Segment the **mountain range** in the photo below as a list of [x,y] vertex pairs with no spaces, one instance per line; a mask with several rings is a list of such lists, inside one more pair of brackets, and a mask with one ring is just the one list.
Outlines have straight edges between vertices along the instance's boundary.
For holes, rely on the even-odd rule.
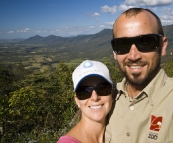
[[[29,38],[21,41],[18,43],[23,44],[31,44],[42,45],[42,47],[46,48],[47,53],[51,53],[51,55],[58,52],[59,56],[55,56],[61,60],[71,60],[80,58],[93,59],[102,59],[103,57],[107,57],[111,55],[112,55],[112,49],[110,41],[111,41],[112,37],[112,29],[105,29],[95,34],[85,35],[80,35],[72,37],[63,37],[51,35],[46,37],[42,37],[38,35]],[[167,53],[173,52],[173,25],[169,25],[167,26],[163,26],[163,29],[165,34],[168,38],[169,42],[167,49]]]
[[47,37],[42,37],[38,35],[29,38],[21,41],[20,40],[19,44],[38,44],[48,48],[50,50],[54,49],[57,53],[67,55],[68,59],[81,58],[99,59],[105,57],[105,56],[109,56],[112,54],[112,50],[110,42],[112,38],[112,30],[110,29],[104,29],[98,33],[89,35],[80,35],[72,37],[63,37],[51,35]]
[[[97,48],[95,49],[105,47],[106,49],[106,46],[110,47],[110,42],[112,38],[112,29],[105,29],[99,32],[99,33],[87,35],[80,35],[72,37],[63,37],[51,35],[46,37],[42,37],[38,35],[34,36],[19,42],[21,44],[41,44],[49,46],[65,47],[69,48],[80,47],[81,49],[90,48],[90,49]],[[169,25],[167,26],[163,26],[163,29],[165,34],[168,38],[169,42],[169,44],[168,48],[172,47],[173,49],[173,25]]]
[[[105,57],[109,57],[114,54],[112,54],[111,40],[112,38],[112,29],[105,29],[95,34],[85,35],[80,35],[72,37],[63,37],[52,35],[50,35],[46,37],[42,37],[38,35],[28,38],[28,39],[4,41],[0,41],[0,50],[1,48],[0,57],[0,62],[3,63],[14,63],[19,61],[23,61],[23,65],[24,64],[29,68],[31,67],[39,69],[41,65],[50,65],[55,64],[60,61],[66,61],[69,63],[74,63],[77,61],[81,61],[85,59],[96,60],[100,60],[104,58]],[[163,26],[163,29],[165,34],[168,38],[169,43],[167,49],[167,54],[163,59],[164,62],[168,59],[173,59],[172,55],[173,51],[173,25],[169,25],[167,26]]]

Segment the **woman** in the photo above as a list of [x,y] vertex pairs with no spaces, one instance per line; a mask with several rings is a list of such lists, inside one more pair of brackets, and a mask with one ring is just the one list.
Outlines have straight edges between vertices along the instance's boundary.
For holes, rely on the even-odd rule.
[[111,108],[113,100],[112,99],[112,81],[109,72],[108,68],[102,63],[97,61],[91,61],[87,60],[83,62],[74,70],[74,71],[72,76],[75,94],[74,98],[77,105],[80,108],[81,112],[81,118],[78,124],[71,129],[65,136],[61,136],[58,142],[56,143],[103,143],[104,141],[104,134],[106,121],[106,117]]

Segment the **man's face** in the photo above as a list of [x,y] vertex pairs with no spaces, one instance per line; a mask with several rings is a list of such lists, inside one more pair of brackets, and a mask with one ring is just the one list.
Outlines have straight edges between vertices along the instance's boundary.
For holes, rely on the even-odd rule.
[[[127,55],[129,56],[121,55],[117,55],[117,62],[120,69],[124,75],[127,79],[128,82],[133,85],[138,86],[146,86],[157,73],[160,67],[160,54],[155,52],[147,53],[140,53],[140,52],[136,50],[136,47],[132,47],[135,49],[131,49],[129,54]],[[135,55],[136,60],[132,60],[130,59],[132,56],[132,59]]]
[[[114,56],[117,61],[118,64],[120,69],[126,78],[129,83],[136,86],[140,86],[142,87],[146,86],[157,73],[159,70],[160,66],[160,62],[161,56],[160,49],[150,52],[140,52],[137,48],[135,44],[132,44],[129,53],[121,55],[114,53]],[[127,16],[123,15],[118,19],[114,25],[114,31],[115,38],[126,37],[133,37],[141,35],[152,34],[156,34],[158,33],[157,28],[157,24],[156,20],[150,13],[146,12],[143,12],[135,16],[129,17],[125,17]]]

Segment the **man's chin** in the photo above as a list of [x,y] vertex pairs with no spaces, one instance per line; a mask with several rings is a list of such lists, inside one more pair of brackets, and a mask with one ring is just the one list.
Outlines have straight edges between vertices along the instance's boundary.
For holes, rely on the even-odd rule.
[[135,86],[142,86],[140,85],[144,86],[146,84],[146,80],[143,78],[139,76],[141,75],[138,74],[133,75],[132,77],[126,76],[127,81],[131,84]]

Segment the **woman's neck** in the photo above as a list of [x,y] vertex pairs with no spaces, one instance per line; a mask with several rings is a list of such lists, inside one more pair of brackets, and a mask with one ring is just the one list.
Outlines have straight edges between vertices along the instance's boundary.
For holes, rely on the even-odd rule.
[[69,135],[75,138],[81,142],[84,143],[92,142],[97,143],[102,143],[104,142],[103,138],[105,129],[105,123],[100,123],[95,121],[89,120],[80,119],[82,120],[70,131],[68,135]]

